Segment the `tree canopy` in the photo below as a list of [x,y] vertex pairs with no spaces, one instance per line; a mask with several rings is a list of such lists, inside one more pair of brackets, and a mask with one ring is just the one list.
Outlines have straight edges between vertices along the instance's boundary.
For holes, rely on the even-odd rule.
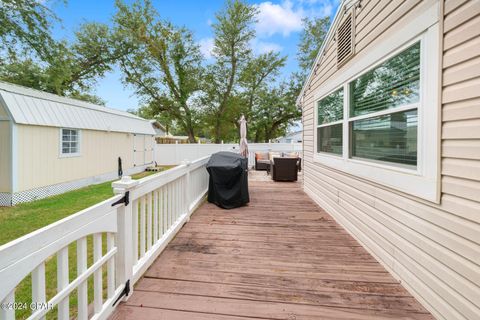
[[252,51],[252,44],[256,37],[255,26],[259,9],[243,0],[226,0],[223,6],[215,15],[215,21],[211,24],[214,41],[211,60],[203,56],[194,32],[183,26],[177,26],[160,15],[149,0],[137,0],[127,3],[122,0],[115,0],[116,10],[109,23],[87,22],[78,27],[72,40],[54,39],[52,35],[52,26],[61,21],[42,0],[5,0],[0,2],[0,45],[0,80],[6,81],[61,95],[89,101],[100,104],[105,103],[92,93],[98,80],[112,70],[120,70],[124,85],[134,90],[143,105],[131,111],[145,118],[154,118],[162,122],[171,133],[188,136],[191,143],[198,137],[208,137],[216,142],[238,140],[238,119],[243,115],[247,118],[249,139],[256,142],[266,141],[285,134],[302,116],[295,104],[301,85],[315,58],[325,38],[330,21],[329,17],[304,19],[304,29],[300,36],[297,57],[299,69],[282,80],[282,72],[288,57],[272,51],[259,54]]

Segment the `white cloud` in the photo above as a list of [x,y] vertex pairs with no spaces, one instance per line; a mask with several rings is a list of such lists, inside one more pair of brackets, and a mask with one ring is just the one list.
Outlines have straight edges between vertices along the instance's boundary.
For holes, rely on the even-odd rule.
[[271,51],[275,52],[279,52],[283,50],[283,47],[275,43],[271,42],[261,41],[257,39],[254,39],[251,43],[252,50],[253,50],[255,54],[262,54],[267,53]]
[[286,0],[279,4],[275,4],[271,2],[263,2],[257,5],[257,6],[259,12],[257,17],[258,21],[256,27],[259,36],[271,36],[276,33],[279,33],[286,37],[292,32],[300,31],[302,28],[303,8],[294,9],[293,2]]
[[259,12],[257,17],[258,21],[256,25],[256,30],[259,37],[269,37],[277,33],[287,37],[293,32],[297,32],[302,30],[302,19],[305,17],[318,17],[331,16],[334,8],[338,6],[339,0],[284,0],[279,4],[268,1],[256,5]]
[[210,37],[211,38],[204,38],[199,41],[200,49],[201,52],[207,60],[213,58],[214,39]]

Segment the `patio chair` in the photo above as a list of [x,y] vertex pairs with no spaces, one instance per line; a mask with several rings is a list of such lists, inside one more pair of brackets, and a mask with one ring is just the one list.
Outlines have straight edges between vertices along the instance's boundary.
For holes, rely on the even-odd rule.
[[268,171],[270,165],[269,154],[268,152],[256,152],[255,155],[255,170],[266,170]]
[[271,167],[272,179],[275,181],[297,181],[298,177],[298,173],[300,165],[301,159],[297,158],[290,157],[292,158],[274,158],[271,162]]

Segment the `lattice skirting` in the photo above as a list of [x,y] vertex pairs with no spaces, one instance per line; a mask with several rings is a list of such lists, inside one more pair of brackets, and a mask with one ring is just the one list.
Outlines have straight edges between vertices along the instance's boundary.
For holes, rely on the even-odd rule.
[[10,193],[0,193],[0,206],[11,206],[12,200],[12,194]]
[[[87,186],[113,180],[118,177],[116,172],[114,172],[105,174],[69,182],[32,189],[11,194],[9,193],[0,193],[0,206],[9,206],[32,201],[60,194]],[[130,175],[144,171],[147,166],[139,166],[126,170],[125,175]]]

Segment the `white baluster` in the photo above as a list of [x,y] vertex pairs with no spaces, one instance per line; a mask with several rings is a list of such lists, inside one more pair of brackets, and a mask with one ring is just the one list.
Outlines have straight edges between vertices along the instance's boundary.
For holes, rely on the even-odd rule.
[[[68,255],[68,246],[61,249],[57,254],[57,290],[60,291],[69,285],[69,278]],[[58,320],[69,320],[69,296],[66,296],[58,305]]]
[[160,191],[156,190],[153,193],[153,220],[154,218],[153,225],[153,240],[155,244],[158,241],[159,237],[159,207],[158,203],[159,199],[159,192]]
[[166,194],[166,188],[164,185],[161,190],[161,225],[162,223],[161,233],[162,237],[165,232],[167,223],[167,213]]
[[190,218],[190,205],[192,197],[191,190],[191,182],[192,176],[191,167],[191,163],[189,162],[185,165],[187,165],[187,173],[185,178],[184,195],[185,193],[184,202],[185,208],[185,212],[188,216],[188,221]]
[[146,208],[148,209],[147,214],[147,251],[151,250],[152,244],[152,234],[153,230],[152,221],[152,216],[153,212],[152,207],[153,202],[152,197],[152,192],[149,192],[147,196],[146,195],[148,207]]
[[178,203],[178,197],[179,193],[178,190],[179,180],[175,180],[174,183],[173,187],[174,189],[173,194],[174,198],[173,196],[174,206],[173,204],[174,212],[174,221],[176,222],[178,219],[178,210],[179,212]]
[[[79,285],[77,290],[78,294],[78,313],[77,320],[88,320],[88,284],[86,280]],[[87,240],[85,236],[77,241],[77,277],[84,273],[87,269]]]
[[[45,306],[46,299],[45,284],[45,262],[43,262],[32,271],[32,303],[34,303],[38,306]],[[43,316],[39,319],[45,319],[45,316]]]
[[139,253],[138,247],[139,247],[138,241],[139,237],[139,218],[138,220],[139,212],[139,205],[137,200],[134,200],[132,206],[132,238],[133,260],[132,262],[134,266],[138,261]]
[[[112,258],[110,258],[107,263],[107,294],[108,298],[110,298],[114,295],[115,289],[115,260]],[[107,233],[107,252],[108,252],[114,248],[114,234],[112,233]]]
[[140,200],[140,257],[144,256],[146,251],[145,247],[146,237],[146,198],[144,195]]
[[15,302],[15,292],[13,289],[4,299],[4,300],[0,302],[6,307],[4,307],[0,308],[0,319],[4,320],[15,320],[15,310],[13,306]]
[[[103,303],[103,295],[102,272],[102,268],[98,268],[94,273],[94,313],[98,313],[101,311]],[[102,233],[97,233],[93,235],[93,257],[95,263],[102,257]]]
[[173,215],[175,211],[174,212],[173,205],[173,182],[170,182],[168,185],[168,229],[166,230],[169,230],[173,223]]

